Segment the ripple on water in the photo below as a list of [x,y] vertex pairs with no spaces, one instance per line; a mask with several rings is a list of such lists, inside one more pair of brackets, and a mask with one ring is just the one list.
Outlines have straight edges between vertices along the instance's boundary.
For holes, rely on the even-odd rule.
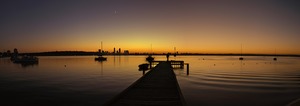
[[197,73],[197,75],[189,76],[188,80],[193,84],[197,85],[199,87],[209,89],[215,89],[224,90],[250,92],[277,92],[290,91],[288,92],[295,91],[299,91],[300,87],[299,77],[294,75],[289,75],[281,76],[277,74],[261,74],[257,75],[253,73],[218,73],[204,72],[200,72],[202,73]]

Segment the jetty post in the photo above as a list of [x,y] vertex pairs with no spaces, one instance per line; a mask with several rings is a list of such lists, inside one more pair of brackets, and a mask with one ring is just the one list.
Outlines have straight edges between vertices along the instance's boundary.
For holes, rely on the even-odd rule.
[[189,75],[189,63],[186,63],[187,67],[187,75]]

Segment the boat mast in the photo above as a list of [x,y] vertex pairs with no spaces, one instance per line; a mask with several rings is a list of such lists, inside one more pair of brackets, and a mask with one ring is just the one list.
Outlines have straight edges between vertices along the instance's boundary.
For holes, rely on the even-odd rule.
[[174,47],[174,52],[176,55],[176,47]]
[[243,60],[242,53],[242,43],[241,46],[241,55],[239,59],[239,60]]
[[101,51],[103,51],[103,47],[102,42],[101,40]]
[[241,54],[240,54],[242,58],[242,43],[241,45]]
[[151,45],[151,53],[149,54],[153,54],[152,47],[152,43]]
[[102,44],[102,40],[101,42],[101,49],[99,51],[99,56],[102,56],[103,47]]
[[272,59],[275,61],[277,61],[277,57],[276,48],[275,49],[275,57]]

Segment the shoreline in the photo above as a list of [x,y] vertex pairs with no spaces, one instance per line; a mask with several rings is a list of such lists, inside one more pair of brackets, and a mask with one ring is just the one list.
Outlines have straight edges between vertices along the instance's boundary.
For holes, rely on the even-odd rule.
[[[176,56],[242,56],[240,57],[247,56],[265,56],[282,57],[300,57],[300,53],[299,55],[297,54],[255,54],[247,53],[240,55],[242,54],[228,53],[176,53]],[[54,51],[52,52],[43,52],[25,53],[19,53],[19,55],[24,56],[22,55],[37,56],[98,56],[99,54],[99,52],[94,52],[76,51]],[[167,55],[168,53],[132,53],[115,53],[103,52],[102,55],[109,56],[117,56],[138,55],[136,56],[143,55],[151,55],[156,56],[163,55]],[[13,55],[11,54],[1,55],[0,57],[10,57]],[[175,55],[175,53],[169,53],[171,55]]]

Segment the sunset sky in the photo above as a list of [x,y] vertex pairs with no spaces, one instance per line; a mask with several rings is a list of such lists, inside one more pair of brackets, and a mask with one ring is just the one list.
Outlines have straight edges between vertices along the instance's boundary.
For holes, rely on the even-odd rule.
[[278,54],[300,54],[300,2],[297,0],[231,0],[223,0],[213,1],[207,0],[203,1],[199,0],[193,0],[189,1],[185,0],[176,1],[172,0],[138,0],[134,1],[120,0],[108,0],[104,1],[96,0],[0,0],[0,53],[11,49],[18,48],[20,52],[34,52],[75,50],[82,51],[96,51],[100,48],[102,40],[104,50],[112,52],[114,47],[133,52],[150,52],[152,43],[153,52],[173,52],[175,47],[180,53],[184,52],[201,53],[240,53],[242,44],[244,53],[275,53],[275,49]]

